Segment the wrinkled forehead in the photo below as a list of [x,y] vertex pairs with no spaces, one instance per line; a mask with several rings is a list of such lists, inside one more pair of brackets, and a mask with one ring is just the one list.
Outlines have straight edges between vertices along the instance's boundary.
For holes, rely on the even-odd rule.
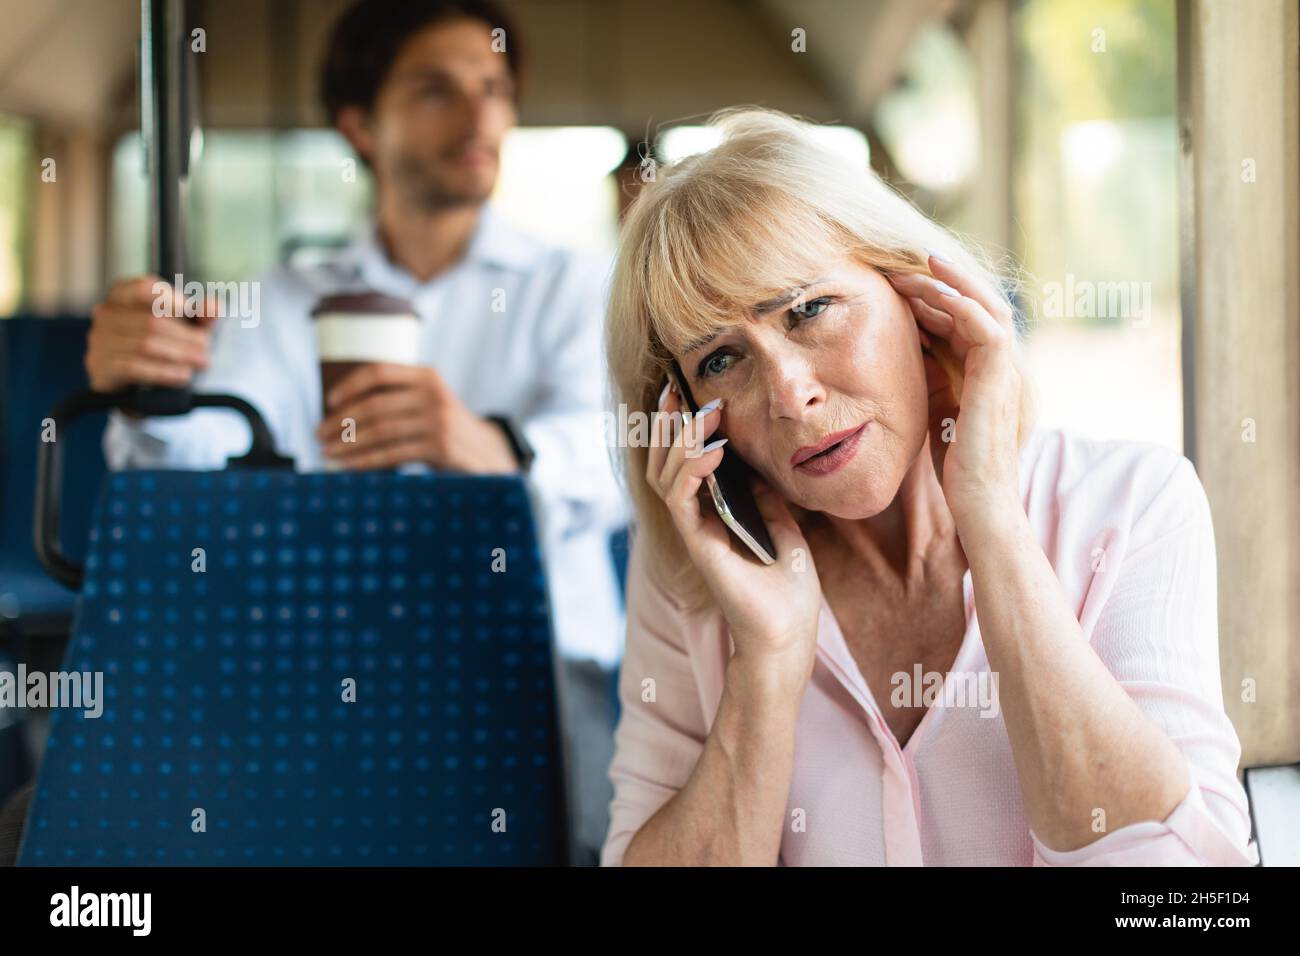
[[770,204],[734,202],[716,203],[697,221],[679,219],[675,228],[657,231],[645,261],[651,333],[667,351],[678,356],[687,352],[692,345],[736,324],[752,320],[759,310],[797,299],[805,285],[823,274],[828,266],[850,254],[853,245],[846,231],[795,202]]

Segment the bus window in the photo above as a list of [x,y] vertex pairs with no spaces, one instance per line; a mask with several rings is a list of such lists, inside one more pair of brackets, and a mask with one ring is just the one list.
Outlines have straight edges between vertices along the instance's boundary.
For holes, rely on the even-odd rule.
[[30,202],[38,181],[34,176],[34,152],[32,124],[13,117],[0,115],[0,315],[9,314],[18,304],[24,295],[24,277],[29,240]]

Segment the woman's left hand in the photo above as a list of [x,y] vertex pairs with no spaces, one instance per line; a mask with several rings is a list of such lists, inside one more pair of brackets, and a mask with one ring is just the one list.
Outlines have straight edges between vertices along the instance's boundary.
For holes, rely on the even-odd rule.
[[906,299],[924,334],[945,339],[965,370],[955,427],[943,428],[940,414],[931,435],[931,443],[942,442],[944,449],[940,473],[944,494],[959,531],[971,530],[978,524],[1023,511],[1019,494],[1018,466],[1022,379],[1013,358],[1014,329],[1011,307],[981,279],[932,254],[929,261],[933,277],[920,274],[897,274],[889,277],[896,290]]

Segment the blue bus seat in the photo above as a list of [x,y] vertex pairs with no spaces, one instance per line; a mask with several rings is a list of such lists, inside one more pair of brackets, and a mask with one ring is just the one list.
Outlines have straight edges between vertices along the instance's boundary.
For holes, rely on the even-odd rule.
[[[558,865],[569,856],[549,605],[527,489],[520,478],[382,473],[235,472],[124,472],[109,477],[99,507],[64,672],[103,673],[103,712],[97,719],[74,709],[55,709],[20,851],[22,865]],[[355,701],[344,701],[346,681],[355,681]]]
[[[37,448],[42,438],[42,421],[62,397],[89,386],[83,363],[89,319],[68,317],[15,317],[0,319],[0,473],[0,583],[0,629],[9,634],[66,634],[71,620],[76,594],[51,578],[38,561],[32,540]],[[85,554],[92,510],[106,469],[102,452],[102,436],[107,416],[101,413],[76,422],[68,435],[54,436],[64,444],[65,462],[61,538],[65,552],[80,563]]]
[[609,547],[617,578],[620,596],[625,600],[626,596],[626,586],[627,566],[630,553],[630,527],[625,526],[610,534]]

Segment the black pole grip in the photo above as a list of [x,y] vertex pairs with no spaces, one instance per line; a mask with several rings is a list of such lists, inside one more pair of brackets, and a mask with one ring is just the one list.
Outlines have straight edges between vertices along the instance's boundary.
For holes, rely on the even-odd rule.
[[[139,78],[141,97],[140,125],[150,192],[150,260],[157,275],[171,286],[181,283],[188,267],[187,230],[189,156],[193,121],[189,104],[195,77],[190,49],[186,0],[141,0],[141,48]],[[189,400],[190,387],[130,386],[131,408],[145,415],[168,415]]]

